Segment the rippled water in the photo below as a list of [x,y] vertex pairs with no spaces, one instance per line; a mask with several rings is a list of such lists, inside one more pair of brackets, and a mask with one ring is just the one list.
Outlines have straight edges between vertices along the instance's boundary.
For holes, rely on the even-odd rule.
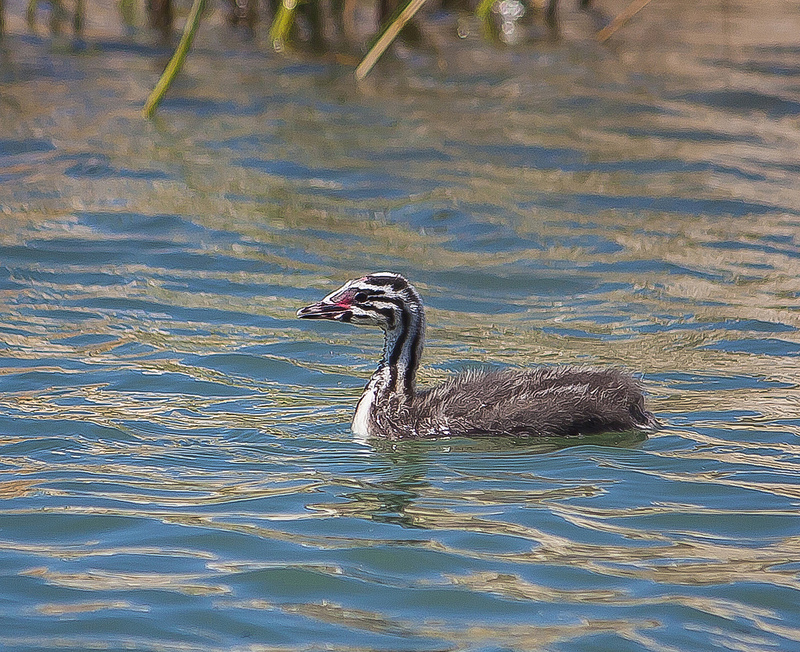
[[[159,68],[147,50],[120,38],[96,38],[79,54],[20,32],[5,41],[0,70],[0,643],[4,650],[126,649],[143,650],[797,650],[800,646],[800,431],[798,373],[800,310],[800,19],[790,2],[760,7],[702,3],[654,3],[606,49],[588,42],[588,23],[565,5],[563,40],[497,50],[474,39],[383,66],[360,88],[337,63],[265,55],[255,43],[237,42],[221,54],[218,34],[206,32],[156,121],[144,122],[137,112]],[[294,311],[353,276],[383,268],[403,272],[417,284],[430,309],[423,383],[470,366],[570,362],[621,364],[642,373],[663,429],[646,439],[620,435],[565,442],[526,440],[451,440],[390,444],[356,442],[348,418],[380,351],[380,335],[369,330],[294,320]]]

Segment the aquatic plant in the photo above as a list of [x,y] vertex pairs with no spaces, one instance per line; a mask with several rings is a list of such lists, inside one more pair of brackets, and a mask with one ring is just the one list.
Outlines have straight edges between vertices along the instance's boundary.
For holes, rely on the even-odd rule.
[[395,19],[388,23],[383,31],[379,36],[375,43],[361,62],[355,72],[356,79],[361,80],[367,75],[380,57],[408,23],[412,20],[417,11],[425,4],[426,0],[410,0]]
[[[49,26],[52,33],[56,34],[60,32],[63,23],[67,21],[69,17],[69,13],[62,0],[49,0],[50,10],[50,22]],[[79,35],[82,31],[84,22],[84,0],[75,0],[72,15],[72,27],[75,33]],[[35,28],[38,5],[38,0],[29,0],[26,10],[26,18],[29,28],[33,29]],[[2,25],[2,17],[3,9],[2,0],[0,0],[0,25]]]
[[200,22],[200,18],[207,0],[193,0],[193,4],[185,25],[182,37],[175,51],[164,72],[148,98],[143,109],[143,115],[148,118],[152,116],[162,100],[174,78],[180,70],[191,46]]
[[[281,51],[302,39],[318,52],[333,49],[329,35],[331,31],[346,38],[355,0],[265,0],[271,12],[268,39],[273,49]],[[484,27],[487,36],[511,45],[523,38],[518,23],[524,15],[534,11],[543,12],[545,23],[553,30],[558,30],[558,0],[449,0],[445,6],[449,10],[471,10]],[[414,18],[428,0],[377,0],[378,34],[354,72],[357,80],[364,79],[394,40],[399,37],[412,42],[421,41],[421,31]],[[206,0],[193,0],[180,40],[170,61],[147,100],[142,112],[147,118],[152,116],[181,68],[190,49],[206,5]],[[72,13],[67,8],[64,0],[48,0],[51,32],[58,33],[70,16],[74,34],[80,35],[84,26],[85,0],[72,0]],[[149,27],[159,32],[165,41],[171,37],[174,21],[173,0],[145,0]],[[226,0],[229,10],[229,22],[253,30],[259,21],[259,0]],[[606,24],[597,34],[598,41],[605,41],[651,0],[632,0],[631,4],[611,22],[603,18]],[[136,0],[119,0],[120,14],[125,25],[133,27]],[[39,0],[28,0],[26,11],[27,21],[31,29],[35,29]],[[590,11],[592,0],[579,0],[579,8]],[[3,30],[4,0],[0,0],[0,35]],[[334,30],[327,29],[329,21],[333,23]]]

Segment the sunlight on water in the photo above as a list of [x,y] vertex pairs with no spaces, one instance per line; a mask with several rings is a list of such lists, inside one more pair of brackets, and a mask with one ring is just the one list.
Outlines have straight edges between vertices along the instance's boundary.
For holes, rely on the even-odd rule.
[[[209,27],[157,121],[141,121],[138,107],[158,72],[139,46],[106,37],[84,55],[57,51],[45,39],[12,33],[2,47],[0,193],[0,646],[9,650],[121,649],[158,650],[794,650],[800,645],[800,430],[797,362],[800,355],[800,186],[797,182],[800,96],[796,19],[785,2],[758,9],[653,2],[614,45],[593,47],[580,18],[566,7],[563,40],[497,50],[474,39],[386,64],[357,89],[345,68],[326,62],[268,55],[243,45],[236,58],[218,56],[221,26]],[[571,363],[623,365],[642,375],[663,429],[648,437],[627,433],[561,440],[514,439],[360,443],[349,432],[349,419],[383,344],[379,333],[333,324],[296,321],[295,311],[357,275],[386,268],[407,274],[426,299],[429,327],[421,384],[470,367]]]

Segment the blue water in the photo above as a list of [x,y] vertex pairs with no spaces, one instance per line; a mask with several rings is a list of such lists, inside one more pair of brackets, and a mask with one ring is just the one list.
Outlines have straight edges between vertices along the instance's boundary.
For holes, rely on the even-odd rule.
[[[622,41],[604,48],[590,44],[580,17],[566,7],[563,40],[501,50],[470,38],[438,53],[409,53],[355,87],[347,67],[298,55],[275,56],[246,41],[220,52],[219,27],[207,29],[155,122],[142,121],[138,110],[159,69],[146,48],[111,34],[77,54],[45,38],[14,33],[4,42],[0,72],[0,647],[4,650],[404,650],[791,651],[800,649],[800,393],[800,182],[798,178],[800,70],[786,7],[720,9],[717,3],[682,5],[684,14],[654,3]],[[406,273],[427,300],[429,327],[421,384],[469,367],[567,363],[620,364],[641,374],[663,429],[648,437],[626,434],[560,441],[453,439],[405,443],[359,442],[348,431],[352,410],[380,352],[380,334],[339,324],[297,321],[293,313],[355,275],[386,269]],[[772,38],[756,44],[747,36],[756,25]]]

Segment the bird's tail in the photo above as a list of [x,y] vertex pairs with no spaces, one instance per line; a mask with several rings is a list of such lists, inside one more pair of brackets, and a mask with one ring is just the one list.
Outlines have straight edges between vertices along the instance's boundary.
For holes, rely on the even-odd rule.
[[630,412],[637,426],[642,429],[649,430],[656,430],[660,428],[661,424],[655,416],[655,415],[647,410],[644,405],[644,399],[641,395],[638,401],[630,405]]

